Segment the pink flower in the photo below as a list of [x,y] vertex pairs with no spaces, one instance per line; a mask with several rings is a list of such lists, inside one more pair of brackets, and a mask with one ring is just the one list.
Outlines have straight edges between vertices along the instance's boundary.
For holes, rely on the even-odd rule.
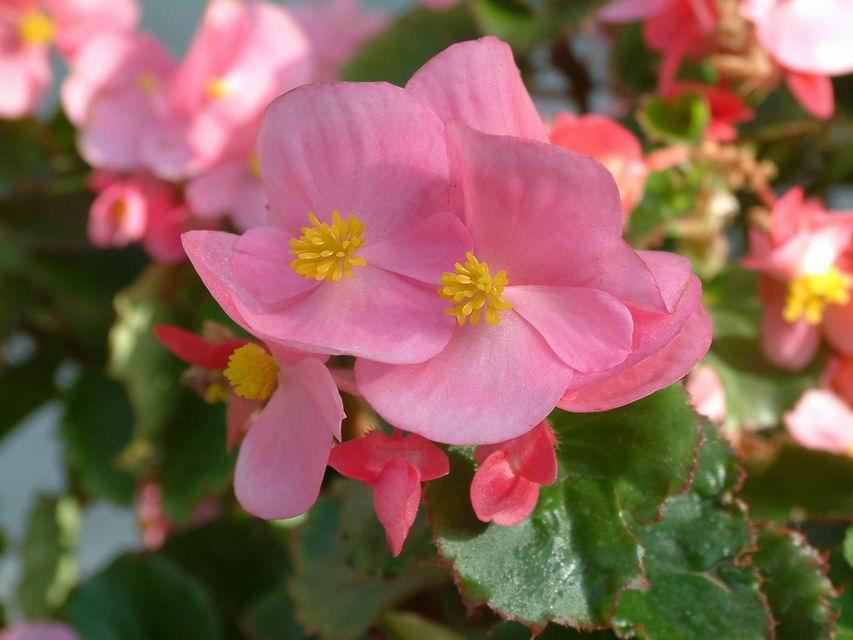
[[794,97],[812,114],[823,119],[831,117],[834,111],[833,89],[829,76],[846,74],[853,71],[853,48],[849,26],[853,20],[853,3],[849,0],[744,0],[741,6],[742,14],[754,23],[758,40],[783,70],[786,82]]
[[196,231],[184,235],[186,251],[210,291],[235,321],[264,340],[311,352],[360,355],[387,362],[420,362],[436,354],[445,346],[454,330],[434,289],[444,266],[466,250],[466,232],[447,204],[447,163],[442,121],[427,107],[400,88],[380,83],[305,86],[278,98],[266,112],[259,139],[259,161],[270,204],[269,226],[253,229],[239,237],[222,232]]
[[833,213],[826,211],[819,201],[805,199],[802,188],[796,187],[779,200],[772,210],[769,233],[753,229],[750,235],[752,253],[744,262],[744,266],[762,272],[759,291],[764,303],[762,342],[765,357],[781,368],[795,370],[805,367],[816,354],[822,331],[834,347],[844,353],[853,354],[853,305],[850,300],[850,291],[853,286],[853,265],[846,254],[853,238],[853,213]]
[[[229,384],[228,447],[233,447],[245,431],[235,470],[234,488],[237,499],[246,511],[264,519],[289,518],[303,513],[315,502],[320,489],[334,438],[340,439],[341,422],[345,416],[339,393],[331,375],[321,359],[291,352],[271,344],[268,350],[253,342],[246,342],[230,353],[222,374]],[[177,355],[198,366],[221,365],[223,352],[231,345],[229,339],[214,343],[174,327],[160,327],[155,330],[158,339]]]
[[449,462],[443,451],[425,439],[416,435],[403,436],[397,431],[391,437],[379,431],[374,431],[363,437],[345,442],[333,448],[329,460],[329,465],[343,475],[364,483],[373,488],[373,503],[378,518],[385,529],[387,542],[395,557],[399,555],[410,528],[416,518],[421,496],[421,483],[445,476],[449,473]]
[[55,43],[64,56],[73,56],[82,41],[111,31],[126,31],[132,29],[138,18],[138,9],[134,0],[5,0],[0,9],[0,118],[19,118],[32,113],[36,110],[49,87],[52,75],[49,56],[51,44]]
[[511,526],[517,524],[528,517],[537,504],[540,486],[553,484],[557,478],[557,459],[555,454],[556,438],[548,422],[544,421],[521,437],[492,445],[477,446],[474,456],[480,464],[474,476],[470,489],[471,501],[477,518],[484,522],[494,521],[498,525]]
[[645,43],[652,49],[661,53],[663,58],[659,74],[659,88],[664,94],[669,93],[679,68],[685,57],[697,57],[707,52],[709,38],[713,33],[717,20],[716,0],[615,0],[598,12],[599,19],[610,22],[631,22],[643,20],[643,35]]
[[28,622],[20,624],[14,625],[7,627],[0,632],[0,640],[79,640],[78,634],[71,628],[63,624],[50,622]]
[[710,324],[699,302],[701,287],[685,260],[670,254],[650,252],[638,254],[621,239],[622,209],[615,181],[599,162],[547,143],[547,132],[522,83],[508,46],[493,38],[454,45],[427,63],[406,86],[447,121],[454,203],[474,238],[469,253],[458,253],[445,262],[437,296],[457,322],[448,345],[432,359],[402,366],[360,359],[355,368],[357,384],[366,399],[388,422],[436,441],[462,444],[499,442],[522,435],[544,419],[558,402],[569,410],[596,411],[631,402],[681,378],[709,348]]
[[707,365],[703,365],[696,368],[689,376],[686,387],[689,394],[691,403],[697,412],[716,423],[721,424],[727,415],[727,403],[724,389],[719,376],[713,368]]
[[594,114],[578,117],[564,111],[557,115],[551,129],[550,138],[552,143],[592,157],[601,162],[611,173],[616,181],[622,202],[623,213],[628,216],[642,198],[646,177],[648,171],[644,161],[642,147],[634,135],[615,121],[605,116]]
[[830,361],[830,363],[827,368],[827,384],[831,389],[851,406],[853,406],[853,356],[837,356]]
[[142,153],[147,166],[162,178],[177,181],[195,174],[214,163],[234,140],[234,136],[245,134],[247,129],[253,126],[271,100],[282,93],[311,79],[312,65],[307,37],[283,8],[262,1],[212,0],[188,53],[169,86],[161,112],[152,129],[145,132]]
[[784,415],[784,422],[789,432],[794,439],[803,446],[842,455],[853,455],[853,410],[842,398],[827,390],[813,389],[806,392],[793,410]]
[[309,38],[316,68],[315,75],[318,80],[335,80],[341,68],[358,50],[362,43],[368,40],[381,31],[388,24],[388,17],[383,13],[365,10],[357,0],[307,0],[290,8],[294,18]]

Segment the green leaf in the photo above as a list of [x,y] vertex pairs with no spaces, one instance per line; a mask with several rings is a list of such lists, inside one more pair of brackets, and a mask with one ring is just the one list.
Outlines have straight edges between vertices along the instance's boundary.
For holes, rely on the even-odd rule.
[[11,365],[3,363],[0,357],[0,421],[0,439],[35,410],[56,397],[57,392],[54,382],[54,375],[61,358],[59,352],[51,345],[43,345],[33,356],[23,361]]
[[0,197],[8,195],[23,182],[41,179],[49,174],[49,168],[47,155],[41,143],[42,137],[39,125],[35,120],[21,120],[15,121],[1,120],[0,125],[0,138],[3,142],[3,152],[0,156]]
[[321,497],[309,513],[307,522],[296,530],[295,559],[296,570],[291,586],[298,617],[309,631],[315,632],[326,640],[352,640],[361,637],[374,623],[383,611],[427,588],[448,581],[448,573],[435,566],[435,557],[429,541],[429,532],[422,513],[411,529],[402,554],[393,559],[385,542],[383,529],[374,515],[370,490],[352,481],[338,481],[332,485],[330,495]]
[[792,445],[782,445],[770,459],[762,460],[753,459],[745,460],[748,476],[741,494],[749,504],[754,517],[771,519],[779,521],[800,521],[810,518],[848,517],[853,510],[853,459]]
[[711,425],[705,425],[706,436],[691,492],[669,499],[662,512],[663,520],[637,529],[644,551],[644,562],[650,587],[644,591],[629,591],[623,594],[618,606],[614,628],[626,637],[696,640],[725,638],[729,640],[763,640],[770,635],[771,619],[761,595],[757,573],[741,559],[751,547],[753,532],[742,508],[732,495],[740,476],[732,453]]
[[638,120],[650,137],[654,139],[676,143],[697,143],[700,139],[710,120],[710,108],[707,101],[701,95],[690,93],[685,93],[675,98],[656,96],[647,100],[637,115]]
[[465,637],[444,626],[431,621],[415,613],[404,611],[389,611],[383,617],[384,625],[393,640],[465,640]]
[[485,603],[504,617],[515,619],[537,629],[550,621],[582,628],[607,625],[622,591],[643,586],[642,549],[627,524],[654,521],[662,502],[688,485],[700,436],[696,420],[681,386],[673,386],[646,399],[617,410],[595,414],[569,414],[558,410],[552,416],[559,443],[558,454],[560,473],[557,484],[542,489],[539,502],[531,517],[512,528],[479,522],[472,512],[468,491],[474,468],[471,458],[457,451],[451,453],[451,476],[429,484],[428,493],[437,546],[454,571],[463,596],[471,604]]
[[91,494],[121,503],[129,503],[134,497],[134,479],[129,473],[117,466],[119,455],[131,441],[133,426],[133,414],[123,386],[96,369],[84,369],[67,395],[60,433],[69,465],[79,474],[83,487]]
[[302,626],[296,621],[293,602],[288,591],[284,586],[271,592],[256,602],[244,616],[241,628],[247,640],[308,640],[308,636]]
[[848,564],[853,568],[853,527],[849,527],[846,531],[843,543],[843,555]]
[[403,86],[415,72],[432,57],[454,43],[475,38],[479,35],[463,2],[455,7],[441,11],[417,8],[398,19],[386,30],[377,37],[365,44],[342,72],[342,79],[352,81],[385,81]]
[[[217,612],[225,622],[226,638],[240,638],[237,625],[246,610],[256,601],[283,584],[290,570],[289,556],[281,541],[268,523],[258,520],[243,519],[239,520],[220,519],[191,530],[169,537],[160,552],[207,587],[213,598]],[[290,637],[283,634],[278,637]]]
[[831,583],[826,575],[827,568],[819,553],[808,544],[802,535],[787,531],[774,525],[766,525],[758,529],[757,547],[759,551],[753,555],[753,562],[760,571],[763,582],[763,590],[766,595],[777,624],[776,633],[777,640],[822,640],[834,637],[834,621],[835,615],[830,600],[835,594]]
[[219,640],[222,636],[217,615],[211,597],[199,583],[166,559],[150,554],[132,554],[121,557],[86,583],[72,597],[64,609],[64,617],[87,640]]
[[22,575],[17,590],[17,599],[22,612],[29,618],[49,618],[64,601],[77,579],[77,566],[74,554],[80,527],[80,517],[79,508],[73,498],[53,498],[40,495],[30,516],[21,551]]

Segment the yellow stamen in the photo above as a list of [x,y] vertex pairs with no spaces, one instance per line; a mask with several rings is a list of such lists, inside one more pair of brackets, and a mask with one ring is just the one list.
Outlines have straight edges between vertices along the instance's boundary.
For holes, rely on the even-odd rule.
[[348,278],[352,277],[354,266],[363,266],[367,264],[365,259],[355,255],[356,251],[363,243],[364,224],[353,215],[349,215],[347,219],[342,219],[339,211],[332,211],[332,224],[321,223],[314,213],[308,213],[312,226],[302,228],[302,236],[298,239],[290,239],[290,254],[297,256],[290,264],[295,272],[306,279],[339,281],[344,277]]
[[150,72],[146,71],[139,75],[136,82],[139,89],[148,96],[153,95],[159,91],[160,85],[158,78]]
[[227,402],[229,395],[227,387],[219,382],[215,382],[210,384],[204,392],[203,397],[208,404],[215,404],[219,402]]
[[18,32],[21,39],[27,44],[39,46],[48,44],[53,40],[55,32],[55,27],[53,21],[44,13],[38,10],[34,10],[27,13],[23,16],[18,24]]
[[119,223],[127,214],[129,209],[128,204],[125,199],[121,198],[112,203],[109,210],[110,216],[114,222]]
[[248,159],[248,167],[251,175],[259,180],[261,178],[261,174],[258,155],[254,151]]
[[783,314],[784,319],[791,324],[804,317],[809,324],[817,325],[822,322],[826,307],[831,304],[844,305],[850,302],[850,290],[853,285],[853,278],[834,267],[830,267],[827,271],[819,274],[804,274],[791,281]]
[[230,96],[233,91],[227,81],[222,78],[214,77],[209,79],[206,88],[207,97],[212,100],[217,100],[226,98]]
[[270,397],[275,387],[277,380],[278,366],[273,357],[265,350],[257,344],[249,343],[235,350],[229,358],[228,367],[223,371],[224,375],[234,388],[235,393],[242,398],[254,400],[264,400]]
[[470,318],[471,325],[476,325],[484,308],[486,321],[490,326],[500,323],[499,311],[511,310],[512,305],[501,297],[504,289],[508,282],[506,272],[501,270],[492,277],[487,263],[478,261],[472,253],[467,252],[465,264],[455,263],[455,273],[445,273],[441,279],[441,286],[438,291],[440,297],[456,304],[445,311],[447,315],[456,316],[460,327]]

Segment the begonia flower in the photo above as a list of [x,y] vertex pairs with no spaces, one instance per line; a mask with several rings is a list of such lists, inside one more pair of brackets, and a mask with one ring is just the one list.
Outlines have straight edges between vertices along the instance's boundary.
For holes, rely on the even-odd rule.
[[564,111],[556,116],[550,131],[550,139],[552,143],[590,156],[601,162],[612,173],[619,189],[624,214],[628,216],[642,198],[648,169],[644,161],[642,147],[634,134],[615,121],[605,116],[593,114],[578,117]]
[[210,291],[235,322],[266,341],[318,353],[358,355],[388,362],[420,362],[436,354],[446,345],[453,330],[433,289],[446,264],[465,252],[468,243],[466,231],[447,204],[447,164],[442,122],[429,108],[402,89],[384,84],[315,85],[299,88],[277,99],[266,112],[259,138],[259,162],[269,201],[269,226],[253,229],[241,236],[215,231],[194,231],[184,235],[185,250]]
[[78,634],[71,628],[64,624],[52,622],[39,622],[33,621],[9,626],[0,631],[0,640],[80,640]]
[[851,406],[853,406],[853,355],[839,355],[831,359],[827,367],[826,376],[826,380],[827,386],[843,399]]
[[499,525],[510,526],[517,524],[527,518],[536,506],[541,485],[552,485],[557,479],[556,437],[548,422],[544,421],[524,435],[502,443],[477,446],[474,455],[480,466],[476,471],[470,487],[470,498],[477,518],[484,522],[494,522]]
[[[428,62],[407,84],[407,91],[423,99],[447,122],[455,205],[473,234],[473,250],[446,263],[438,292],[457,324],[447,348],[426,362],[397,366],[361,359],[356,364],[356,380],[363,395],[385,419],[399,427],[440,442],[483,445],[518,437],[542,421],[557,403],[573,411],[597,411],[631,402],[681,378],[709,348],[711,326],[699,302],[701,287],[685,260],[671,254],[633,251],[621,238],[622,208],[614,180],[599,162],[547,143],[547,132],[523,85],[508,46],[493,37],[454,45]],[[479,133],[453,120],[459,120],[485,133]]]
[[0,112],[0,118],[19,118],[33,113],[43,100],[51,82],[50,48],[53,43],[66,58],[75,56],[81,43],[104,33],[130,31],[138,20],[138,7],[135,0],[5,0],[0,6]]
[[753,229],[750,234],[751,254],[744,261],[744,266],[760,272],[759,290],[764,306],[762,330],[762,345],[765,356],[773,363],[784,369],[795,370],[805,367],[817,353],[822,332],[834,347],[843,353],[853,354],[853,306],[850,293],[853,286],[853,262],[846,253],[853,239],[853,212],[828,212],[819,201],[804,198],[803,188],[796,187],[780,198],[772,210],[769,232]]
[[386,532],[386,539],[394,557],[398,556],[417,514],[421,496],[421,483],[445,476],[449,473],[449,462],[445,453],[439,448],[425,439],[416,435],[403,436],[398,431],[389,436],[379,431],[373,431],[365,436],[345,442],[334,447],[329,458],[329,465],[344,476],[360,481],[373,488],[373,502],[375,511]]
[[308,0],[289,7],[294,18],[309,38],[315,66],[315,79],[320,80],[333,80],[337,78],[341,68],[358,50],[361,44],[380,32],[388,23],[388,17],[384,13],[364,9],[358,0]]
[[706,417],[716,423],[721,425],[727,414],[727,402],[724,388],[717,372],[710,365],[701,365],[694,370],[687,379],[686,388],[690,397],[690,401],[697,413]]
[[[271,344],[268,349],[254,342],[244,342],[228,355],[222,374],[229,384],[228,444],[230,449],[245,432],[236,463],[234,486],[235,495],[243,508],[251,514],[266,519],[288,518],[304,513],[317,499],[334,437],[340,439],[341,422],[345,416],[339,393],[331,375],[321,359],[288,351]],[[229,339],[215,344],[175,327],[160,326],[155,331],[158,338],[177,355],[198,366],[223,366],[222,354],[233,345]]]
[[805,447],[842,455],[853,455],[853,408],[840,397],[829,390],[819,389],[811,389],[804,394],[793,410],[784,415],[784,422],[793,439]]
[[158,118],[145,133],[142,152],[147,167],[164,179],[177,180],[193,175],[217,160],[237,134],[243,134],[256,120],[273,98],[311,79],[312,63],[308,38],[285,9],[265,1],[212,0],[187,55],[172,79]]

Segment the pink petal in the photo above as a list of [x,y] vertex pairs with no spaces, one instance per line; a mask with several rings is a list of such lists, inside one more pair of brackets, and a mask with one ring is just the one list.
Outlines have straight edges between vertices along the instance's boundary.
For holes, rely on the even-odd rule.
[[764,355],[772,363],[782,369],[794,371],[804,368],[816,355],[820,340],[820,329],[810,324],[804,319],[791,323],[786,321],[783,316],[785,301],[785,289],[781,283],[772,282],[765,278],[760,289],[764,304],[761,338]]
[[853,447],[853,410],[839,397],[828,391],[813,389],[806,392],[793,410],[785,414],[784,421],[788,430],[796,441],[806,447],[849,456]]
[[91,207],[87,232],[88,238],[93,245],[103,248],[114,247],[124,247],[143,238],[149,221],[149,207],[145,193],[136,182],[118,180],[106,187],[96,198]]
[[249,342],[241,339],[235,339],[217,343],[210,341],[199,335],[173,325],[159,324],[154,327],[153,332],[156,338],[172,353],[189,364],[212,370],[219,370],[227,368],[229,356],[238,348]]
[[785,75],[786,83],[792,94],[805,110],[817,118],[823,120],[831,118],[834,112],[834,91],[831,79],[825,75],[803,73],[786,70]]
[[556,481],[558,470],[555,451],[556,437],[547,419],[523,435],[505,442],[488,445],[481,445],[476,448],[474,454],[477,461],[482,463],[493,453],[497,451],[505,451],[514,471],[532,482],[549,485]]
[[608,257],[621,246],[622,216],[618,190],[612,177],[601,164],[585,156],[548,144],[515,138],[483,134],[458,123],[449,123],[448,134],[453,178],[459,183],[477,258],[488,263],[493,271],[506,270],[510,286],[531,284],[577,286],[606,269]]
[[746,0],[741,10],[744,14],[755,22],[757,36],[762,45],[785,67],[802,72],[832,75],[840,75],[853,71],[853,49],[850,45],[849,25],[853,22],[853,3],[848,0],[838,0],[831,2],[817,2],[813,0]]
[[641,21],[665,9],[672,0],[614,0],[602,8],[597,14],[598,19],[608,22],[630,22]]
[[853,302],[846,305],[832,305],[826,308],[823,325],[825,334],[829,342],[834,348],[843,353],[849,355],[853,355]]
[[693,277],[691,266],[689,260],[679,255],[664,251],[647,251],[638,251],[638,255],[652,274],[662,296],[666,310],[671,313],[676,310],[682,297],[688,288]]
[[0,632],[0,640],[79,640],[79,637],[73,629],[63,624],[47,622],[28,622],[7,627]]
[[395,458],[386,465],[374,486],[373,501],[375,511],[386,532],[386,539],[394,557],[399,556],[408,533],[416,517],[421,497],[420,475],[417,470],[402,458]]
[[263,304],[272,304],[285,301],[317,288],[320,284],[315,280],[310,280],[297,274],[289,265],[295,257],[289,253],[291,237],[279,229],[271,227],[260,227],[248,231],[236,240],[232,261],[232,268],[237,284],[249,294]]
[[226,416],[226,424],[227,428],[226,439],[226,450],[229,452],[239,445],[261,408],[261,403],[258,401],[245,399],[232,393],[228,401]]
[[691,403],[699,414],[704,416],[717,423],[722,423],[727,414],[727,403],[724,389],[719,376],[711,366],[701,365],[692,372],[686,384],[686,388],[689,394]]
[[339,431],[342,414],[339,396],[335,388],[334,395],[323,393],[335,385],[320,361],[307,360],[281,370],[278,388],[251,427],[240,449],[235,472],[235,493],[239,502],[247,512],[267,520],[292,517],[304,513],[315,501],[320,489],[334,434]]
[[486,458],[477,470],[470,486],[470,499],[477,518],[484,522],[494,521],[497,525],[512,526],[521,522],[527,518],[536,506],[539,494],[539,485],[515,473],[506,452],[497,451]]
[[199,217],[216,219],[229,215],[237,228],[242,231],[267,224],[266,194],[260,180],[251,174],[248,159],[238,159],[216,165],[188,183],[184,194],[193,213]]
[[353,368],[349,367],[336,367],[330,366],[329,370],[339,390],[356,397],[361,397],[361,394],[356,385]]
[[439,448],[424,438],[414,434],[402,436],[397,432],[389,436],[379,431],[373,431],[365,436],[347,441],[333,448],[328,464],[344,476],[369,484],[376,484],[383,469],[393,458],[403,458],[418,471],[423,482],[443,477],[449,473],[449,462],[445,453]]
[[41,0],[44,6],[50,14],[56,25],[56,46],[65,57],[73,57],[81,47],[99,35],[114,32],[128,32],[135,28],[140,16],[140,10],[136,0]]
[[103,94],[91,104],[87,119],[79,134],[78,143],[82,155],[91,165],[123,172],[135,171],[143,168],[141,154],[145,139],[154,117],[148,98],[138,87],[119,92]]
[[[17,119],[36,112],[50,85],[51,73],[48,48],[13,45],[7,50],[5,42],[0,52],[0,119]],[[14,38],[17,36],[0,32],[0,36],[4,39],[8,37]],[[0,30],[5,26],[0,24]]]
[[[673,306],[673,300],[665,301],[659,284],[644,258],[649,252],[638,252],[626,242],[620,240],[615,251],[608,257],[601,271],[592,275],[579,286],[598,289],[610,294],[625,304],[642,309],[659,312],[670,311]],[[689,262],[672,254],[668,254],[673,261],[679,261],[687,267],[679,267],[684,273],[683,285],[691,276]],[[666,271],[678,275],[669,269]]]
[[372,407],[390,423],[434,441],[452,444],[485,444],[503,441],[525,433],[549,414],[571,379],[572,370],[560,361],[534,328],[514,312],[505,312],[498,325],[491,326],[484,323],[456,328],[448,345],[437,356],[423,363],[405,366],[391,366],[367,360],[356,361],[355,373],[359,388]]
[[548,139],[544,125],[524,85],[509,45],[491,36],[474,41],[463,42],[453,45],[431,59],[406,84],[407,90],[428,104],[445,120],[456,119],[484,133],[515,136],[543,141]]
[[571,287],[514,286],[505,288],[504,297],[513,304],[513,309],[535,327],[554,351],[567,365],[580,372],[598,371],[612,367],[624,361],[631,351],[632,343],[633,320],[627,307],[609,294],[599,290]]
[[675,312],[670,316],[634,311],[635,329],[634,351],[626,361],[609,372],[578,377],[558,405],[565,410],[577,412],[601,411],[619,407],[644,397],[679,380],[704,356],[710,346],[712,331],[710,320],[699,302],[702,287],[695,276]]
[[264,117],[258,142],[260,164],[270,203],[270,223],[281,228],[292,237],[299,237],[311,211],[321,220],[328,220],[335,209],[345,217],[352,213],[365,223],[365,245],[404,233],[438,211],[447,210],[447,164],[442,122],[431,110],[400,88],[377,83],[302,86],[274,101]]

